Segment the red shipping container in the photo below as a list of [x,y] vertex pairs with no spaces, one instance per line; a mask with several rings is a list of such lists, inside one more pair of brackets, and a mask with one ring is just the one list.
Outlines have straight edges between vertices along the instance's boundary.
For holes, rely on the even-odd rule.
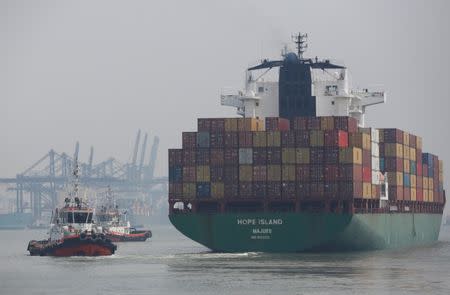
[[253,180],[256,181],[267,181],[267,166],[253,166]]
[[233,184],[231,183],[237,184],[239,179],[239,167],[237,166],[225,166],[224,169],[224,180],[225,184]]
[[302,182],[309,182],[310,180],[310,165],[308,164],[300,164],[296,166],[296,180]]
[[282,149],[274,147],[276,148],[267,148],[267,164],[271,164],[275,165],[277,164],[281,164],[281,150]]
[[325,182],[324,185],[324,197],[328,199],[340,199],[339,192],[339,186],[338,182]]
[[238,184],[229,184],[225,183],[224,186],[224,194],[225,198],[229,199],[233,199],[238,198],[239,194],[239,188]]
[[244,198],[251,198],[253,195],[253,186],[252,182],[239,182],[239,197]]
[[225,147],[230,148],[238,148],[239,146],[238,133],[236,132],[227,132],[225,133],[224,134],[224,143]]
[[296,147],[309,147],[310,145],[310,134],[308,131],[302,130],[296,130],[295,133],[295,138],[296,144],[295,142]]
[[284,147],[296,147],[295,132],[293,131],[284,131],[282,132],[281,133],[281,146]]
[[268,131],[286,131],[290,129],[290,123],[288,119],[277,117],[266,117],[265,120],[265,130]]
[[310,193],[312,198],[323,198],[324,196],[324,183],[322,182],[316,182],[314,181],[310,183]]
[[384,142],[389,143],[403,143],[403,131],[398,129],[380,129],[380,132],[383,132],[384,136]]
[[168,155],[169,157],[169,166],[179,166],[183,165],[183,150],[181,149],[169,149]]
[[253,143],[253,136],[252,132],[240,132],[238,133],[239,143],[239,147],[252,147]]
[[182,148],[185,149],[196,149],[197,145],[197,133],[195,132],[183,132],[182,135]]
[[404,187],[403,190],[404,191],[403,194],[403,200],[410,201],[411,199],[411,188],[407,187]]
[[267,183],[265,182],[253,182],[253,197],[256,198],[266,198],[267,196]]
[[227,165],[238,165],[239,161],[239,156],[238,149],[225,149],[224,152],[224,164]]
[[413,148],[416,148],[416,144],[417,138],[415,135],[411,134],[409,136],[409,146]]
[[348,147],[349,143],[348,132],[340,130],[326,130],[324,133],[324,140],[325,146],[334,147]]
[[181,183],[169,183],[169,199],[179,198],[183,196],[183,184]]
[[429,177],[428,172],[429,171],[428,166],[427,164],[423,164],[422,167],[422,173],[424,177]]
[[265,148],[253,148],[253,164],[256,165],[266,165],[267,163],[267,149]]
[[196,182],[196,166],[184,166],[183,169],[183,181],[186,182]]
[[222,149],[211,149],[210,152],[210,161],[211,165],[224,165],[224,150]]
[[294,130],[307,130],[308,125],[308,121],[307,117],[295,117],[293,121],[294,121]]
[[324,149],[324,163],[327,164],[336,164],[336,166],[339,162],[339,148],[337,147],[327,147],[325,148]]
[[198,118],[197,127],[199,132],[209,132],[211,129],[211,120],[213,119],[203,118]]
[[223,118],[215,118],[210,120],[210,130],[213,132],[224,132],[225,130],[225,119]]
[[371,184],[372,180],[372,172],[371,168],[367,167],[363,167],[362,169],[363,177],[363,182],[370,182]]
[[403,172],[404,168],[404,163],[402,158],[392,157],[385,157],[384,160],[384,171],[382,172]]
[[314,147],[310,148],[310,163],[313,164],[320,164],[324,163],[324,149],[320,147]]
[[353,181],[357,181],[361,182],[362,180],[362,167],[361,165],[353,164],[342,164],[338,166],[339,172],[339,180],[342,181],[349,181],[347,182]]
[[394,186],[390,185],[388,189],[389,195],[389,199],[392,200],[403,200],[403,186]]
[[320,130],[320,125],[321,121],[320,117],[308,117],[307,122],[307,129],[310,130]]
[[315,182],[324,181],[325,179],[324,170],[324,166],[322,165],[316,164],[318,165],[310,165],[310,180]]
[[334,118],[334,125],[335,129],[340,130],[346,131],[350,133],[354,133],[358,131],[358,124],[356,119],[351,117],[343,116],[337,116],[335,117]]
[[363,193],[362,188],[362,182],[358,181],[340,181],[339,184],[339,197],[343,199],[346,199],[361,198]]
[[296,183],[294,182],[282,182],[281,186],[281,190],[282,198],[285,199],[292,199],[296,197]]
[[184,150],[183,148],[183,165],[187,166],[191,166],[196,165],[196,151],[194,150]]
[[215,133],[210,133],[210,147],[213,148],[223,148],[224,146],[224,133],[214,132]]
[[224,182],[224,167],[222,166],[211,166],[210,168],[210,172],[211,182]]
[[306,182],[296,182],[296,192],[297,196],[301,199],[305,199],[310,198],[310,184]]
[[280,182],[276,181],[274,182],[271,181],[267,182],[267,196],[272,199],[277,199],[281,198],[281,187]]
[[324,172],[324,177],[326,182],[333,182],[338,180],[339,178],[339,172],[338,165],[325,165]]
[[365,167],[371,168],[372,162],[372,158],[371,151],[369,150],[362,150],[362,165]]

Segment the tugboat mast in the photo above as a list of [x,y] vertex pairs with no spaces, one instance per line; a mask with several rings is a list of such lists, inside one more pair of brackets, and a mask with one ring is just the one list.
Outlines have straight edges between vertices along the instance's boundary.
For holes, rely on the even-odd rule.
[[296,45],[298,58],[301,60],[303,60],[303,54],[306,50],[308,47],[307,41],[308,35],[307,33],[303,34],[302,35],[300,31],[297,35],[293,35],[292,38],[293,41]]

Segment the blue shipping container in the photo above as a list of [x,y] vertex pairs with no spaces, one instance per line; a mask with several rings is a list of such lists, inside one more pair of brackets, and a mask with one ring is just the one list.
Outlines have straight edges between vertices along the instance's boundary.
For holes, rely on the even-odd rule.
[[411,186],[410,175],[410,174],[405,173],[403,177],[403,183],[404,187],[409,187]]
[[169,167],[169,181],[174,182],[182,182],[182,180],[183,170],[181,166],[171,166],[173,167]]
[[210,136],[209,132],[198,132],[197,135],[197,147],[204,148],[209,148],[210,144]]
[[385,171],[385,158],[381,157],[380,158],[380,171]]
[[205,182],[203,183],[197,183],[197,198],[210,198],[211,194],[211,186],[209,182]]
[[410,173],[414,175],[418,174],[417,173],[417,163],[414,161],[410,161]]

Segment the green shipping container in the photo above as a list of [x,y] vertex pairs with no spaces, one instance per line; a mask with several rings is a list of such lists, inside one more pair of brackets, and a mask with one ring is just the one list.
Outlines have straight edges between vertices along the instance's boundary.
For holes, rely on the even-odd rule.
[[310,162],[310,149],[308,148],[296,148],[296,163],[299,164],[309,164]]

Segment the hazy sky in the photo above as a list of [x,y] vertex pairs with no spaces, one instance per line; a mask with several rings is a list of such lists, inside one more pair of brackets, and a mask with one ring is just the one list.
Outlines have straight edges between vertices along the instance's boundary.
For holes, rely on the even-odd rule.
[[81,160],[87,160],[90,145],[95,146],[95,162],[113,156],[126,163],[130,156],[135,135],[138,128],[161,137],[157,174],[166,173],[167,147],[181,147],[181,131],[194,130],[197,117],[233,116],[233,110],[219,105],[219,91],[225,87],[242,88],[245,67],[263,57],[278,58],[283,43],[290,42],[291,34],[300,31],[309,33],[309,48],[306,55],[332,58],[344,62],[351,72],[355,86],[383,85],[388,94],[388,104],[370,109],[366,122],[375,127],[398,127],[423,136],[426,150],[436,153],[449,164],[450,95],[447,88],[450,84],[450,34],[449,1],[259,1],[19,1],[0,1],[0,177],[13,176],[27,168],[50,149],[72,153],[77,139],[81,145]]

